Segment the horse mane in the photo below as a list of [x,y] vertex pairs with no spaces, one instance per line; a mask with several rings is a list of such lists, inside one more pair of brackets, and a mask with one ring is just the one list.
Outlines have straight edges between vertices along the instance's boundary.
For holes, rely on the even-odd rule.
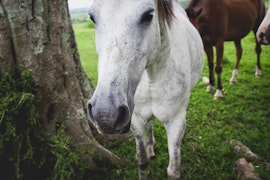
[[173,4],[172,0],[157,0],[158,4],[158,9],[159,17],[164,18],[167,23],[169,27],[172,25],[172,21],[174,16],[173,8]]

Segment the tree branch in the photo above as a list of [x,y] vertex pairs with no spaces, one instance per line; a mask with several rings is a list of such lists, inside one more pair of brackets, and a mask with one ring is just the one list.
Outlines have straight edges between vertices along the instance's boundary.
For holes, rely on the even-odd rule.
[[240,180],[260,180],[260,179],[256,173],[255,174],[255,169],[252,163],[248,163],[246,159],[244,158],[240,158],[240,159],[236,161],[237,170]]
[[259,156],[254,153],[246,146],[239,141],[235,140],[231,140],[230,143],[235,153],[239,154],[244,157],[248,160],[251,161],[258,160],[259,158]]

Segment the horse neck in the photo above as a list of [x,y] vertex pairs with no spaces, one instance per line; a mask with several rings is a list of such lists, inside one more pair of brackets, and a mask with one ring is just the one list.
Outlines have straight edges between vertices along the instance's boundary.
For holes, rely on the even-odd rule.
[[162,22],[160,22],[160,27],[161,43],[161,48],[160,52],[159,59],[161,59],[161,61],[165,61],[170,58],[165,58],[168,57],[169,57],[170,49],[170,44],[168,32],[168,28],[169,28],[164,21]]
[[160,22],[160,42],[161,40],[160,47],[160,51],[158,57],[148,66],[146,70],[148,74],[150,79],[153,78],[152,80],[155,79],[155,75],[158,74],[160,74],[160,72],[164,72],[164,69],[166,69],[167,65],[171,63],[168,62],[172,59],[170,57],[169,59],[170,53],[170,44],[168,32],[168,27],[164,21],[162,22]]

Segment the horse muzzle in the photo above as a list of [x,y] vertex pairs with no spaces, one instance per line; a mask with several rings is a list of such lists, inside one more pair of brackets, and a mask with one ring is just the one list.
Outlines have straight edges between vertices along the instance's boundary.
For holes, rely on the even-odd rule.
[[267,45],[270,44],[270,26],[267,34],[263,32],[260,32],[258,38],[258,42],[261,44]]
[[90,122],[95,126],[100,134],[123,134],[128,132],[130,128],[131,120],[130,118],[131,114],[128,106],[126,105],[121,105],[117,107],[115,107],[112,105],[108,106],[108,104],[103,106],[99,105],[93,101],[90,100],[88,103],[88,114]]

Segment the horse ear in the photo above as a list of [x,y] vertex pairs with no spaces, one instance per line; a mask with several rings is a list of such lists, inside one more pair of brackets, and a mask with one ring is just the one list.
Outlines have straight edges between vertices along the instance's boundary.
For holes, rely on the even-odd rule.
[[200,8],[195,14],[196,18],[197,17],[202,13],[203,8]]
[[198,17],[201,13],[203,9],[201,8],[198,10],[196,10],[192,8],[188,8],[187,7],[186,12],[189,18],[193,18],[194,19]]

